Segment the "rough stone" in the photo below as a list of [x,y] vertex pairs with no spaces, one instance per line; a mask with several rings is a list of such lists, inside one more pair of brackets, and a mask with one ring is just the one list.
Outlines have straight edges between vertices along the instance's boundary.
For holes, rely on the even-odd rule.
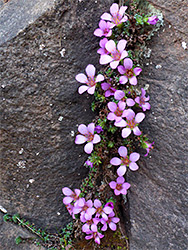
[[[182,250],[187,249],[188,229],[187,222],[188,218],[187,213],[188,196],[187,193],[188,161],[187,157],[188,153],[188,105],[187,101],[188,93],[188,89],[187,85],[188,79],[187,71],[188,59],[188,51],[184,50],[181,43],[188,40],[184,35],[188,34],[186,25],[187,21],[186,1],[149,1],[160,7],[164,14],[165,18],[165,25],[160,31],[152,40],[148,46],[152,51],[150,59],[145,59],[144,68],[142,75],[139,79],[141,84],[149,84],[149,91],[151,107],[151,111],[147,113],[143,126],[143,130],[147,133],[149,137],[155,141],[155,146],[149,157],[140,162],[140,168],[138,172],[130,173],[128,179],[132,186],[129,194],[131,226],[130,250]],[[167,22],[171,19],[171,23]]]
[[[97,27],[100,16],[103,12],[108,10],[113,0],[83,1],[66,0],[57,2],[56,9],[46,13],[35,22],[26,28],[14,38],[1,45],[0,49],[1,59],[0,63],[1,73],[1,90],[2,102],[1,107],[2,113],[1,128],[2,134],[1,138],[2,156],[0,172],[0,204],[11,214],[18,213],[23,217],[35,223],[36,226],[42,227],[54,232],[65,225],[70,219],[62,200],[61,188],[65,186],[77,189],[88,170],[82,166],[87,157],[83,150],[83,146],[75,146],[74,141],[78,124],[83,123],[87,124],[91,122],[94,116],[90,108],[92,97],[86,94],[80,96],[77,91],[79,84],[75,79],[76,74],[82,72],[89,63],[94,64],[98,67],[98,56],[97,51],[99,39],[94,36],[93,32]],[[5,242],[8,233],[2,230]]]

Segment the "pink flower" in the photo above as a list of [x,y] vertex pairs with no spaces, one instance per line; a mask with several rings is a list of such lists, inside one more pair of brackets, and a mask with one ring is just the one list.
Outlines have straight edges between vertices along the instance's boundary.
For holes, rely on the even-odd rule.
[[95,127],[94,123],[90,123],[87,128],[84,124],[79,125],[78,130],[82,135],[77,135],[75,141],[76,144],[82,144],[86,142],[89,142],[85,145],[84,150],[87,154],[90,154],[93,150],[93,144],[99,143],[101,140],[100,136],[98,134],[94,134],[94,131]]
[[129,167],[132,171],[136,171],[139,168],[137,164],[136,165],[136,161],[138,161],[140,157],[140,154],[135,152],[130,154],[130,156],[127,155],[127,148],[123,146],[120,146],[118,150],[118,152],[120,156],[120,158],[116,157],[112,158],[110,162],[110,164],[115,165],[115,166],[122,165],[118,168],[117,172],[118,176],[123,176],[125,173],[127,168],[125,167],[129,166]]
[[110,53],[106,50],[105,46],[108,41],[108,39],[106,38],[102,38],[104,39],[100,40],[99,44],[101,48],[100,47],[97,51],[97,53],[103,55],[108,54]]
[[102,65],[110,63],[110,67],[113,69],[117,68],[117,65],[118,67],[120,61],[125,58],[128,54],[126,50],[124,50],[127,43],[127,41],[122,39],[122,40],[119,41],[116,49],[116,45],[114,41],[113,40],[109,40],[105,45],[106,50],[110,53],[109,55],[105,54],[101,55],[100,60],[100,64],[102,64]]
[[114,210],[109,206],[104,206],[104,208],[102,207],[102,203],[97,199],[95,199],[94,202],[94,206],[96,209],[96,217],[99,218],[100,216],[104,216],[102,217],[107,218],[107,214],[109,214]]
[[148,110],[150,109],[150,105],[147,101],[149,100],[149,96],[147,97],[145,96],[146,92],[142,87],[141,89],[141,95],[140,97],[136,97],[135,100],[135,102],[139,104],[139,105],[143,110],[144,111]]
[[98,134],[102,132],[103,130],[101,126],[99,125],[96,126],[94,132],[95,130]]
[[159,19],[158,18],[157,16],[153,16],[149,17],[147,22],[152,25],[155,25]]
[[98,244],[100,244],[100,239],[104,237],[104,235],[103,235],[97,231],[97,227],[93,226],[91,231],[89,231],[86,233],[91,235],[85,236],[86,241],[87,240],[94,238],[94,241]]
[[113,202],[107,202],[105,205],[105,207],[108,206],[112,208],[113,209],[114,209],[114,205]]
[[69,203],[70,204],[65,205],[69,213],[72,217],[74,220],[75,218],[73,211],[74,206]]
[[141,113],[137,113],[135,117],[135,115],[134,111],[132,109],[128,109],[125,115],[126,117],[126,129],[125,127],[122,131],[122,136],[123,138],[127,138],[131,133],[132,130],[134,134],[138,136],[142,133],[138,127],[138,124],[145,118],[145,114],[140,112]]
[[122,84],[124,84],[128,82],[128,79],[131,85],[135,85],[137,84],[137,80],[136,76],[137,76],[141,73],[142,69],[138,67],[137,67],[133,69],[133,63],[131,59],[129,58],[125,58],[124,61],[124,65],[122,66],[123,65],[118,66],[118,69],[119,73],[123,75],[122,77],[121,75],[119,82]]
[[124,119],[122,118],[126,117],[126,113],[127,111],[125,109],[125,103],[120,101],[118,104],[117,106],[117,104],[113,102],[109,102],[108,105],[108,107],[111,112],[108,114],[107,119],[112,121],[115,120],[115,121],[114,125],[118,127],[125,127],[126,125],[126,123]]
[[110,37],[112,35],[112,31],[111,28],[112,24],[110,22],[106,22],[103,20],[102,19],[99,23],[99,28],[94,31],[94,35],[100,37],[104,36],[106,37]]
[[97,209],[93,208],[93,204],[92,200],[85,201],[85,198],[81,198],[82,200],[82,204],[80,201],[80,204],[76,206],[74,206],[73,213],[76,214],[81,213],[80,217],[82,222],[86,222],[84,221],[91,219],[93,214],[94,214],[96,210]]
[[130,188],[130,184],[125,182],[125,179],[123,177],[119,177],[116,179],[116,183],[115,181],[111,181],[109,184],[112,189],[114,189],[114,191],[115,195],[119,195],[121,194],[125,195],[127,194],[127,190]]
[[121,6],[119,10],[119,7],[117,3],[114,3],[110,8],[110,13],[112,14],[106,13],[104,13],[101,17],[101,19],[111,21],[112,25],[112,27],[110,28],[112,28],[117,25],[127,21],[128,20],[127,16],[124,15],[127,8],[127,6]]
[[86,91],[90,94],[94,94],[97,81],[98,82],[100,82],[104,80],[104,76],[100,74],[95,77],[95,72],[96,70],[94,66],[90,64],[85,69],[87,76],[85,74],[81,73],[77,75],[76,76],[76,80],[81,83],[85,83],[87,85],[84,85],[80,86],[78,90],[79,94],[81,94],[85,92]]
[[63,202],[65,205],[69,205],[70,203],[74,201],[75,202],[78,204],[81,199],[79,196],[81,192],[79,189],[74,189],[74,193],[70,188],[67,187],[64,187],[62,190],[63,194],[67,196],[65,198],[64,196]]
[[88,159],[85,163],[86,165],[91,167],[92,168],[93,167],[93,163],[90,161]]
[[115,94],[114,92],[114,97],[116,100],[125,101],[127,105],[127,106],[131,107],[135,105],[135,101],[131,98],[129,98],[125,99],[125,92],[121,90],[116,90]]
[[97,229],[97,225],[100,221],[100,219],[98,218],[90,218],[90,219],[86,221],[82,220],[82,222],[86,222],[82,227],[82,231],[86,233],[92,231],[94,228],[94,230]]
[[145,157],[148,156],[149,153],[152,148],[153,150],[153,146],[154,142],[150,143],[146,141],[145,142],[145,147],[144,148],[146,149],[147,153],[144,155]]
[[101,84],[102,89],[105,91],[105,97],[113,96],[116,90],[115,88],[111,87],[111,85],[112,84],[108,83],[105,82]]
[[121,220],[119,218],[115,217],[115,213],[113,212],[109,214],[107,220],[106,218],[102,218],[101,221],[101,222],[103,225],[104,226],[100,229],[103,231],[106,231],[107,229],[107,225],[109,225],[109,226],[112,231],[116,231],[117,228],[116,223],[117,223]]

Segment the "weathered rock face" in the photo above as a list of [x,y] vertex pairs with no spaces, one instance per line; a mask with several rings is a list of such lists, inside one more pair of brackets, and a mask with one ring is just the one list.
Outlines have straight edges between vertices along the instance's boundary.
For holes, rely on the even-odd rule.
[[[166,18],[165,25],[160,31],[158,35],[153,38],[148,47],[152,49],[151,58],[144,61],[150,65],[145,65],[142,75],[139,79],[142,84],[150,84],[149,91],[151,107],[151,111],[147,113],[143,128],[146,133],[155,141],[155,147],[151,154],[151,157],[140,161],[140,170],[135,173],[130,173],[128,179],[132,186],[129,194],[131,225],[130,250],[174,250],[187,249],[187,201],[186,186],[187,188],[188,144],[188,107],[187,103],[188,91],[187,85],[188,79],[187,71],[188,59],[188,50],[184,50],[181,45],[182,41],[187,42],[186,34],[188,34],[187,26],[185,26],[188,12],[185,1],[151,1],[163,10]],[[172,21],[169,24],[167,20]]]
[[74,146],[74,132],[77,132],[77,124],[91,122],[94,116],[90,109],[92,97],[86,95],[80,96],[77,91],[79,85],[75,78],[76,74],[82,72],[89,63],[97,65],[99,57],[96,52],[98,47],[98,39],[93,36],[93,31],[97,27],[100,16],[103,12],[108,10],[113,0],[83,1],[66,0],[59,2],[56,9],[48,12],[13,39],[5,43],[0,47],[1,59],[0,63],[1,73],[2,110],[2,135],[1,139],[2,153],[2,158],[0,172],[0,204],[7,209],[10,214],[17,213],[33,222],[38,226],[54,231],[67,223],[70,218],[62,202],[61,187],[66,186],[78,188],[87,171],[82,165],[87,157],[83,150],[83,146]]

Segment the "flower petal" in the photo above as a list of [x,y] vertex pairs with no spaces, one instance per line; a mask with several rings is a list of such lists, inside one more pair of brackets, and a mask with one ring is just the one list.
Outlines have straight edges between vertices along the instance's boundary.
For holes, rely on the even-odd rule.
[[123,177],[118,177],[117,180],[118,185],[119,184],[123,184],[125,180]]
[[90,142],[86,144],[84,148],[84,150],[87,154],[91,154],[91,153],[93,150],[93,144],[94,143]]
[[112,102],[109,102],[107,106],[108,106],[108,107],[111,112],[115,112],[117,108],[117,107],[116,103]]
[[80,94],[84,93],[85,91],[89,89],[89,87],[85,85],[83,85],[79,87],[78,92]]
[[126,116],[127,120],[131,120],[135,117],[135,113],[132,109],[128,109],[126,113]]
[[115,117],[114,113],[110,112],[107,117],[107,119],[112,121],[116,118]]
[[122,52],[125,48],[127,43],[127,41],[123,39],[118,42],[117,47],[118,51]]
[[101,30],[105,30],[107,26],[107,22],[103,20],[100,20],[99,25],[99,26]]
[[101,17],[101,19],[111,21],[112,20],[112,16],[108,13],[103,13]]
[[126,103],[122,101],[119,101],[118,104],[119,109],[122,111],[125,109]]
[[85,135],[88,134],[88,128],[85,126],[87,125],[81,124],[78,126],[78,130],[81,134]]
[[119,15],[122,17],[127,9],[129,7],[125,6],[121,6],[119,11]]
[[115,189],[116,187],[116,182],[115,181],[111,181],[109,184],[112,189]]
[[104,226],[100,229],[103,231],[106,231],[107,229],[107,224],[106,223],[102,225]]
[[87,129],[88,127],[88,132],[91,132],[89,133],[94,134],[95,124],[93,123],[88,124],[88,125]]
[[70,204],[73,200],[73,198],[68,196],[63,198],[63,203],[66,205]]
[[126,69],[123,67],[125,66],[120,65],[119,67],[118,65],[118,72],[123,75],[124,73],[125,75]]
[[116,69],[119,64],[119,61],[112,61],[111,63],[110,61],[110,66],[112,69]]
[[117,173],[119,177],[120,175],[120,177],[124,175],[125,174],[127,169],[125,165],[121,166],[117,169]]
[[100,82],[104,80],[104,76],[102,74],[98,74],[100,75],[97,75],[95,82]]
[[73,194],[73,192],[70,188],[66,187],[65,186],[62,190],[63,194],[67,196],[69,196]]
[[137,113],[135,117],[135,122],[138,123],[142,122],[145,117],[145,114],[141,112],[139,113]]
[[139,160],[140,156],[140,154],[135,152],[133,153],[131,153],[129,157],[130,161],[135,162]]
[[142,133],[138,127],[137,126],[133,129],[133,133],[138,136],[142,134]]
[[82,144],[86,142],[87,140],[87,138],[85,136],[81,135],[77,135],[75,139],[75,144]]
[[128,77],[126,76],[121,76],[119,80],[120,84],[124,84],[128,82]]
[[114,94],[114,98],[117,100],[121,100],[125,95],[124,91],[120,90],[116,90]]
[[128,189],[129,189],[131,185],[130,184],[126,182],[126,183],[123,184],[123,188]]
[[136,69],[135,67],[133,71],[136,76],[137,76],[141,73],[142,69],[138,67],[136,67]]
[[131,85],[137,85],[137,80],[136,76],[134,76],[130,78],[129,81]]
[[124,61],[124,65],[125,69],[132,69],[133,65],[133,61],[129,58],[125,58]]
[[111,222],[110,221],[109,226],[112,231],[116,231],[117,227],[115,223]]
[[102,89],[105,91],[109,89],[111,85],[111,84],[105,82],[101,84]]
[[99,201],[101,200],[95,199],[94,202],[94,207],[97,208],[101,207],[102,205],[103,204]]
[[123,50],[121,54],[120,60],[121,60],[128,56],[128,52],[124,50]]
[[116,16],[119,11],[119,7],[117,3],[113,3],[111,7],[110,8],[110,13],[113,15],[111,16]]
[[95,71],[96,71],[95,67],[91,64],[89,64],[86,68],[85,70],[87,75],[89,75],[87,76],[93,78],[95,75]]
[[110,160],[110,164],[117,166],[121,164],[121,162],[122,162],[119,158],[115,157]]
[[135,162],[132,162],[129,164],[129,168],[133,171],[139,170],[138,169],[139,167],[138,166]]
[[88,81],[88,80],[85,74],[81,73],[77,75],[75,76],[77,77],[75,77],[78,82],[83,83],[87,83]]
[[111,220],[113,221],[111,222],[117,223],[121,220],[117,217],[113,217]]
[[127,98],[126,102],[127,106],[131,107],[135,105],[135,101],[131,98]]
[[111,56],[104,54],[105,55],[101,55],[99,62],[101,65],[107,64],[113,61],[113,58]]
[[109,52],[111,52],[115,50],[116,50],[116,45],[114,41],[113,40],[109,40],[106,44],[105,47]]
[[95,144],[100,142],[101,140],[100,136],[97,134],[94,135],[93,143]]
[[115,188],[114,192],[116,196],[121,194],[121,191],[120,191],[116,189]]
[[129,128],[124,128],[122,131],[122,136],[123,138],[127,138],[131,133],[131,129]]
[[123,119],[122,118],[119,122],[115,122],[114,125],[117,127],[125,127],[127,124],[125,120]]
[[93,87],[88,88],[87,92],[89,93],[87,94],[94,94],[95,90],[95,87],[97,86],[93,86]]
[[104,34],[103,30],[102,30],[99,28],[98,28],[94,31],[94,35],[98,37],[102,37]]
[[124,146],[120,146],[118,150],[119,155],[125,158],[126,158],[127,154],[127,148]]
[[104,213],[109,214],[113,211],[112,208],[111,208],[108,206],[107,206],[103,208]]

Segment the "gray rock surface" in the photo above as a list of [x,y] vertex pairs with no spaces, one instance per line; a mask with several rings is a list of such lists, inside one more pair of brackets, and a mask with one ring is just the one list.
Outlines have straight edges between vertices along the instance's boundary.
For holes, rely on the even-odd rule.
[[28,26],[28,25],[32,23],[39,17],[49,9],[50,9],[54,6],[55,2],[55,0],[34,0],[30,1],[26,0],[10,0],[6,2],[2,0],[0,2],[0,44],[2,44],[7,41],[11,39]]
[[[85,67],[90,63],[97,65],[99,57],[97,51],[99,39],[94,36],[93,32],[97,27],[100,16],[103,12],[108,10],[113,0],[83,1],[66,0],[57,2],[56,10],[49,11],[41,17],[33,24],[29,25],[26,29],[13,39],[1,45],[0,49],[1,59],[0,63],[1,73],[1,92],[2,100],[1,109],[2,113],[1,126],[2,135],[1,139],[2,155],[0,174],[0,204],[12,214],[17,213],[41,227],[46,228],[53,232],[65,225],[71,219],[62,202],[61,187],[68,186],[77,189],[88,170],[82,166],[87,157],[83,150],[83,146],[75,146],[74,141],[75,137],[71,135],[77,132],[77,124],[83,123],[87,124],[91,122],[94,116],[90,108],[92,98],[86,94],[80,96],[77,91],[79,84],[75,79],[76,74],[84,71]],[[7,232],[2,231],[5,241]]]
[[[151,157],[140,161],[140,170],[135,173],[130,173],[128,179],[132,186],[129,194],[131,226],[130,250],[183,250],[187,249],[188,237],[188,227],[187,223],[188,219],[188,197],[187,193],[188,173],[188,105],[187,101],[188,93],[188,76],[187,72],[188,58],[188,50],[184,50],[181,43],[188,41],[185,35],[188,34],[187,25],[187,16],[186,1],[159,1],[149,1],[160,6],[166,19],[165,21],[166,25],[161,29],[158,35],[154,37],[148,46],[152,51],[150,59],[145,60],[145,64],[140,81],[143,84],[150,84],[149,90],[151,110],[147,115],[142,129],[155,141],[155,147],[151,153]],[[168,20],[172,21],[169,24]]]

